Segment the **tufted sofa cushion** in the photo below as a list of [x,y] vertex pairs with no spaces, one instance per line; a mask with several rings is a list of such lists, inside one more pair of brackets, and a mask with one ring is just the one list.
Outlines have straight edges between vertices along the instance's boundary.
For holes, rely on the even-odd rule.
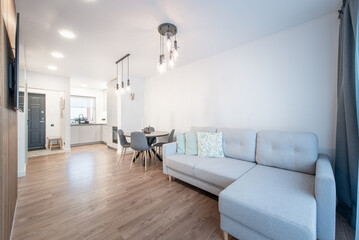
[[317,136],[313,133],[299,133],[291,132],[269,131],[261,131],[257,133],[257,139],[256,162],[259,164],[267,166],[271,166],[289,170],[311,174],[315,173],[316,162],[318,157],[318,141]]
[[216,132],[223,132],[223,149],[225,157],[243,160],[253,162],[255,162],[256,140],[256,132],[253,130],[242,129],[224,128],[219,128]]
[[[260,238],[246,238],[242,235],[233,235],[239,239],[265,239],[288,240],[316,240],[317,206],[314,191],[315,176],[276,168],[257,165],[221,192],[219,198],[219,210],[222,218],[223,215],[237,222],[239,226],[244,226],[253,230],[262,237]],[[229,233],[231,234],[236,232],[238,228],[234,227],[224,226],[222,221],[221,225],[222,229],[233,228]]]

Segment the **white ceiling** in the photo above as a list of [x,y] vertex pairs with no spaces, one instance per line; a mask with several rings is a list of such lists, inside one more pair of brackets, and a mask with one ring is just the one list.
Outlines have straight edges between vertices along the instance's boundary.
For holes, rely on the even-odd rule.
[[[116,68],[115,61],[127,53],[131,53],[131,75],[143,78],[147,78],[156,74],[156,64],[159,54],[159,35],[157,31],[158,25],[164,22],[170,22],[176,24],[178,28],[177,40],[180,46],[177,66],[183,65],[282,30],[327,14],[336,11],[340,5],[340,0],[190,0],[37,0],[16,0],[16,7],[21,16],[22,32],[25,44],[27,68],[29,70],[70,77],[72,84],[77,85],[98,86],[116,77]],[[72,30],[76,35],[76,39],[71,40],[61,37],[58,31],[62,29]],[[66,56],[62,59],[56,59],[51,56],[51,51],[58,51]],[[58,71],[52,71],[47,69],[47,65],[57,65]]]

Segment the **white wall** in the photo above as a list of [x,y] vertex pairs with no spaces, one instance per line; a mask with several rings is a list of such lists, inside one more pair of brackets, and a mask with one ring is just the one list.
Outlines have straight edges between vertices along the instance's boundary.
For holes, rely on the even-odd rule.
[[125,93],[121,96],[120,90],[117,94],[115,90],[116,88],[117,79],[112,81],[108,83],[107,94],[107,116],[108,120],[107,125],[107,142],[108,146],[118,149],[118,153],[122,152],[121,151],[117,144],[112,143],[112,127],[115,126],[122,129],[125,133],[135,131],[139,131],[143,128],[142,124],[142,120],[144,117],[144,80],[139,78],[133,77],[131,75],[131,90],[134,95],[134,100],[131,100],[131,97],[129,93]]
[[127,93],[120,95],[122,99],[121,104],[121,112],[122,112],[121,116],[122,120],[121,122],[121,126],[124,132],[128,132],[137,131],[141,130],[143,128],[142,124],[142,120],[144,117],[144,80],[139,78],[131,77],[131,89],[134,94],[134,100],[131,100],[131,96]]
[[28,128],[27,121],[28,117],[26,113],[28,112],[27,105],[27,95],[26,62],[26,58],[25,53],[24,40],[21,33],[20,36],[20,48],[19,52],[20,56],[19,63],[20,63],[19,74],[19,90],[24,92],[24,112],[18,112],[17,116],[18,124],[18,132],[17,130],[18,138],[18,177],[22,177],[26,175],[26,169],[28,154]]
[[108,83],[107,90],[107,129],[106,127],[107,135],[106,133],[107,141],[107,145],[113,148],[117,148],[117,144],[113,143],[112,140],[112,127],[114,126],[118,126],[118,110],[117,95],[115,89],[117,81],[118,80],[113,80]]
[[104,96],[105,92],[101,89],[96,89],[84,88],[70,86],[70,95],[75,96],[95,97],[96,99],[96,123],[106,123],[106,120],[103,121],[102,119],[104,115],[104,112],[108,111],[107,110],[107,104],[104,100]]
[[18,116],[17,114],[18,120],[18,177],[22,177],[26,175],[26,166],[27,152],[27,148],[25,138],[25,130],[26,132],[25,125],[25,113],[23,112],[18,112]]
[[[26,175],[26,170],[28,153],[27,151],[28,147],[28,143],[27,138],[28,137],[27,130],[28,132],[27,123],[27,111],[27,90],[25,82],[22,84],[20,84],[19,90],[24,92],[24,112],[19,111],[17,115],[18,123],[18,177],[22,177]],[[20,78],[24,79],[24,70],[20,70]]]
[[335,133],[337,58],[338,23],[337,12],[317,19],[221,53],[175,69],[162,76],[157,76],[147,79],[145,85],[145,125],[152,124],[156,129],[167,130],[174,128],[178,131],[186,131],[192,126],[208,126],[242,128],[249,128],[257,130],[266,130],[310,131],[317,134],[319,138],[319,150],[329,154],[333,157]]
[[[70,79],[63,77],[59,77],[46,74],[28,71],[27,74],[27,80],[29,92],[46,93],[46,102],[51,101],[52,106],[50,106],[48,110],[48,104],[46,104],[47,118],[51,116],[49,115],[54,113],[56,118],[59,118],[59,114],[55,111],[60,108],[59,98],[62,94],[65,100],[64,121],[60,121],[54,126],[59,126],[60,136],[64,136],[63,138],[64,144],[64,148],[66,151],[70,151],[70,87]],[[51,134],[56,134],[58,130],[50,127],[49,133],[48,132],[48,125],[46,128],[46,135]],[[56,121],[55,119],[47,121],[46,125]],[[52,99],[50,94],[54,94],[56,97]]]

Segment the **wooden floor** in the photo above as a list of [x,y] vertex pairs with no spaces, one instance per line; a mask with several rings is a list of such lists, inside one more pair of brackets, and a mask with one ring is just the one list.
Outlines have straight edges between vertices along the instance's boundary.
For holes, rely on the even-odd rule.
[[[146,173],[138,160],[133,169],[129,170],[130,158],[129,154],[124,161],[117,164],[118,156],[115,151],[100,144],[88,146],[73,147],[72,152],[48,156],[36,157],[29,159],[26,177],[19,179],[19,192],[17,212],[14,226],[13,239],[17,240],[24,239],[28,240],[33,239],[119,239],[223,239],[219,225],[219,217],[217,197],[177,180],[170,183],[162,172],[162,163],[152,164]],[[354,239],[354,232],[340,216],[337,222],[337,239]]]

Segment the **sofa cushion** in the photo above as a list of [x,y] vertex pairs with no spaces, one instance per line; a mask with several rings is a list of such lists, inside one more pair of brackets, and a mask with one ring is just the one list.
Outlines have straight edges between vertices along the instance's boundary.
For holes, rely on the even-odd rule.
[[256,140],[256,133],[254,130],[240,129],[225,128],[221,128],[216,131],[223,133],[223,150],[226,157],[255,162]]
[[187,133],[184,133],[186,142],[185,149],[185,154],[188,155],[197,155],[198,153],[198,149],[197,136],[195,132],[186,132]]
[[220,193],[219,202],[219,207],[220,213],[230,218],[247,227],[256,231],[270,239],[283,239],[300,240],[305,239],[312,240],[316,240],[316,223],[317,219],[316,214],[317,209],[316,202],[314,195],[314,184],[315,180],[313,175],[258,165],[257,165]]
[[318,157],[318,140],[316,135],[312,133],[297,133],[291,132],[269,131],[260,131],[257,135],[257,139],[256,160],[258,164],[296,171],[305,173],[314,174],[315,172],[316,161]]
[[175,154],[169,156],[165,158],[165,165],[169,168],[171,168],[179,172],[180,172],[193,176],[193,169],[196,164],[200,162],[208,160],[208,158],[196,156],[187,155],[183,154]]
[[186,153],[185,152],[186,144],[185,137],[184,133],[178,133],[177,136],[177,141],[176,139],[177,147],[177,153],[182,154]]
[[223,147],[222,133],[201,132],[197,132],[198,150],[198,156],[207,157],[219,157],[224,158]]
[[248,171],[256,165],[255,163],[228,158],[210,158],[205,161],[201,161],[197,162],[194,166],[194,176],[202,180],[223,188],[225,188],[228,186]]
[[191,127],[190,130],[192,132],[216,132],[217,129],[213,127]]

